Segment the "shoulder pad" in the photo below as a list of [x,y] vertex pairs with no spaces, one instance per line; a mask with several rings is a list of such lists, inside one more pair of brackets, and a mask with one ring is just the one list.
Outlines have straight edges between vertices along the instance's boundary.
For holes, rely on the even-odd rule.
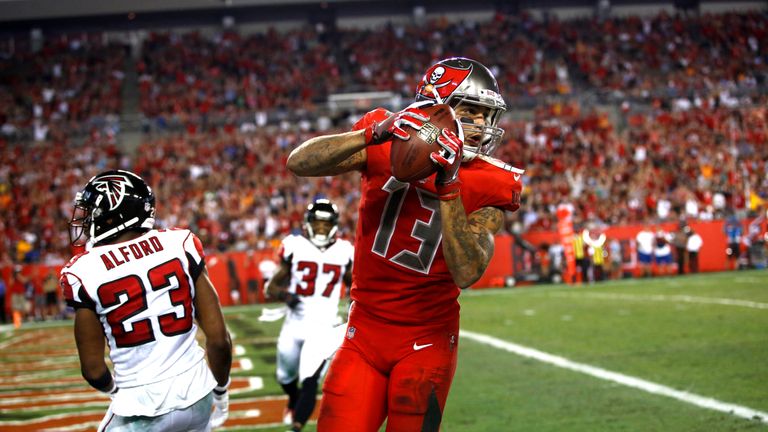
[[73,266],[77,260],[89,253],[89,251],[84,251],[72,257],[69,261],[64,267],[65,268],[69,268]]
[[158,228],[154,229],[154,231],[161,232],[165,232],[184,231],[189,231],[189,229],[188,228],[176,227],[170,227],[168,228]]
[[497,167],[512,173],[519,174],[524,174],[525,170],[515,167],[498,159],[485,155],[480,154],[475,157]]
[[356,122],[352,128],[352,130],[359,130],[364,129],[374,122],[383,120],[389,117],[392,113],[387,110],[383,108],[377,108],[371,111],[370,111],[363,116]]

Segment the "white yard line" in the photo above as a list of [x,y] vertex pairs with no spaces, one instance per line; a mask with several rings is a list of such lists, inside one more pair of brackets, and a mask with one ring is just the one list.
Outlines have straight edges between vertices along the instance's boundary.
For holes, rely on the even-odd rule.
[[768,413],[702,396],[668,387],[638,378],[610,371],[585,364],[575,362],[568,359],[509,342],[486,335],[461,329],[460,336],[499,349],[522,356],[563,368],[644,391],[653,394],[665,396],[693,405],[734,415],[747,419],[760,421],[768,424]]
[[706,304],[711,304],[759,309],[768,309],[768,303],[764,303],[737,299],[702,297],[683,295],[654,295],[632,294],[606,293],[596,293],[582,292],[576,293],[560,292],[561,293],[551,292],[547,294],[552,297],[568,297],[589,298],[611,300],[649,301]]

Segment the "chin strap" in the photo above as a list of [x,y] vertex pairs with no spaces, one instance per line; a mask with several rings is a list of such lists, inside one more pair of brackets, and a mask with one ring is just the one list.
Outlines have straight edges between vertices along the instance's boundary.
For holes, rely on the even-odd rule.
[[91,226],[92,234],[91,238],[94,240],[94,243],[98,243],[103,240],[113,235],[118,233],[123,230],[130,227],[139,222],[139,217],[135,217],[117,226],[98,236],[94,236],[95,232],[95,225],[93,222]]

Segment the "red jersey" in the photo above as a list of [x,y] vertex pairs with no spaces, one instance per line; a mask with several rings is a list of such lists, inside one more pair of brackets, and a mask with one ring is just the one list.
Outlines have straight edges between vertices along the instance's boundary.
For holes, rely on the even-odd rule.
[[[397,323],[414,323],[458,320],[459,306],[457,299],[460,292],[449,271],[441,247],[442,232],[438,198],[434,186],[434,174],[428,178],[410,183],[399,182],[391,175],[390,160],[391,142],[367,147],[367,166],[362,170],[359,215],[356,233],[355,260],[351,297],[357,307],[381,319]],[[461,196],[467,215],[483,207],[494,207],[515,212],[519,207],[522,184],[520,180],[523,171],[488,156],[479,156],[462,164],[459,174],[462,183]],[[364,129],[373,122],[385,119],[389,115],[383,108],[368,113],[354,126],[354,130]]]

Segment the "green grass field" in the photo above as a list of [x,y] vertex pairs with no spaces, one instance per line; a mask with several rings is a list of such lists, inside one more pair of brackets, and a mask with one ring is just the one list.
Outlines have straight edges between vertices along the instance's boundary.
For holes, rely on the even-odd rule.
[[[483,431],[589,431],[768,431],[768,271],[752,271],[640,280],[630,280],[575,287],[561,285],[465,291],[461,295],[462,321],[458,369],[445,411],[442,430],[446,432]],[[49,414],[92,412],[97,421],[106,407],[106,400],[34,409],[8,408],[32,389],[88,389],[80,377],[68,322],[25,325],[21,330],[0,332],[0,344],[7,348],[16,339],[26,339],[59,333],[57,349],[70,348],[54,360],[37,362],[44,369],[53,362],[63,365],[46,372],[27,372],[30,381],[12,370],[22,367],[26,357],[6,351],[0,353],[0,431]],[[263,387],[231,395],[233,403],[282,394],[274,378],[275,345],[281,322],[264,323],[257,320],[264,306],[239,306],[224,310],[235,341],[240,368],[233,375],[263,378]],[[223,428],[232,431],[285,431],[272,422],[272,426]],[[304,430],[315,431],[314,423]]]
[[[463,329],[566,358],[575,363],[604,369],[703,397],[761,412],[768,412],[768,271],[709,274],[683,277],[619,281],[587,286],[539,286],[511,289],[466,291],[461,295]],[[768,418],[761,421],[698,406],[686,401],[645,391],[505,351],[462,336],[460,344],[459,365],[444,416],[443,431],[713,431],[768,430]],[[265,389],[259,393],[280,394],[273,375],[275,349],[273,343],[280,323],[265,324],[254,321],[259,308],[229,309],[227,321],[254,362],[253,373],[265,376]],[[264,429],[276,432],[285,428]]]

